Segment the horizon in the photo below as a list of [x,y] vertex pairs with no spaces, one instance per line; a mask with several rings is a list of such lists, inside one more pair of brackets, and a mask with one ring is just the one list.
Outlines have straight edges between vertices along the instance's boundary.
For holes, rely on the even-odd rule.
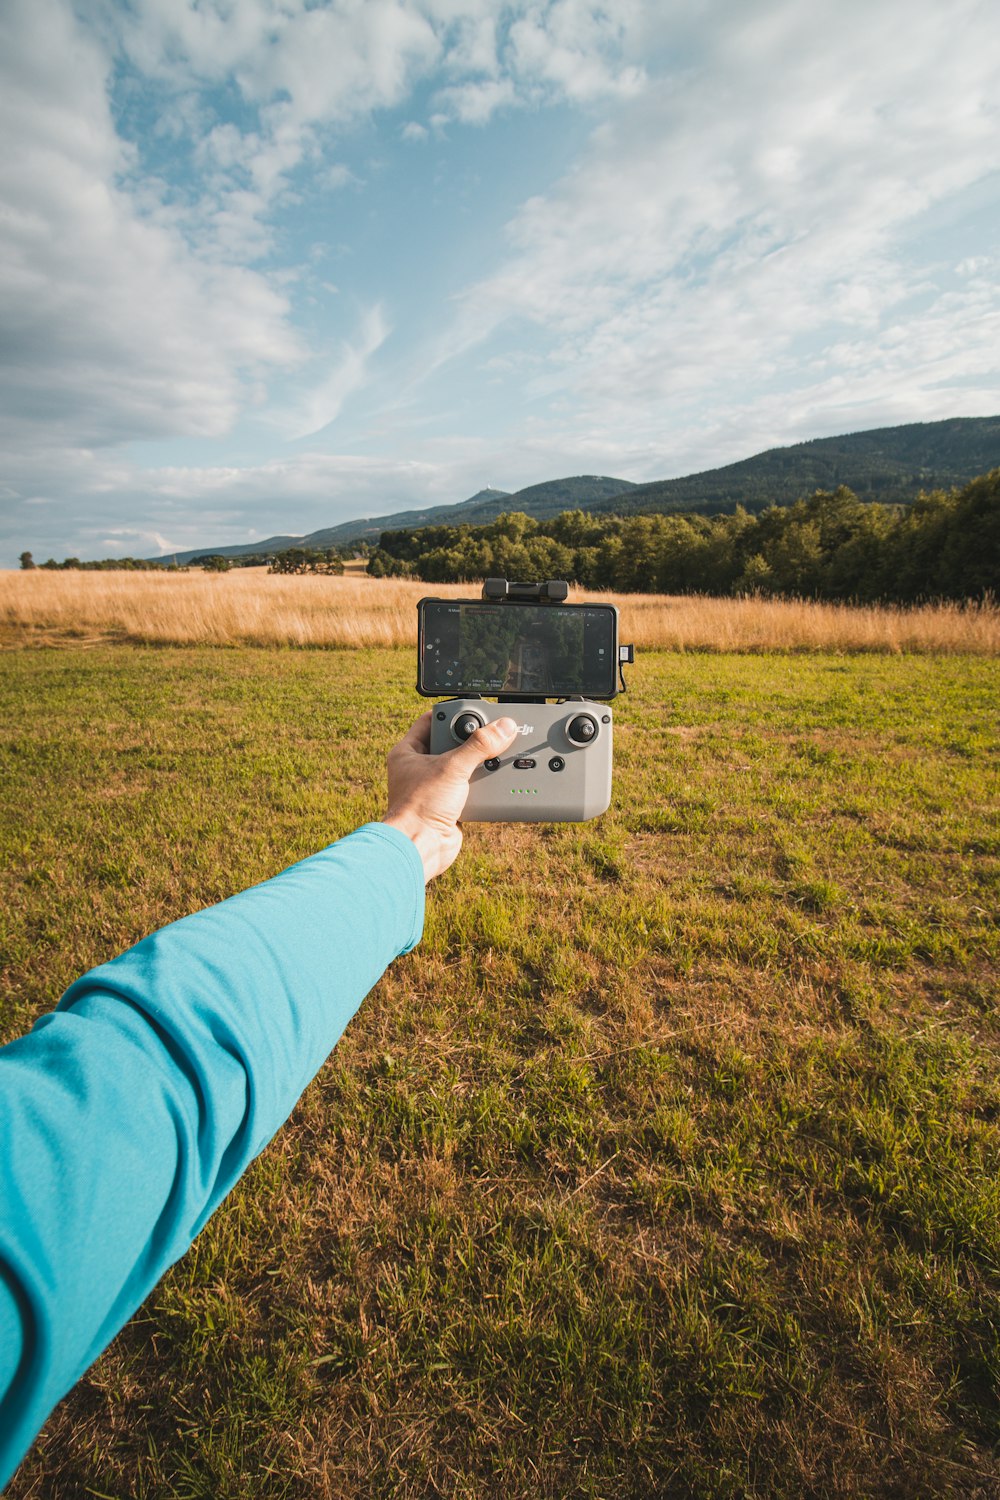
[[20,551],[63,557],[150,556],[297,535],[351,520],[461,503],[503,471],[506,493],[582,472],[640,484],[698,473],[811,439],[919,422],[994,415],[1000,404],[1000,263],[996,251],[1000,61],[984,5],[823,4],[806,15],[770,0],[746,13],[719,1],[698,17],[644,0],[396,0],[348,11],[298,0],[261,0],[226,17],[220,4],[101,1],[81,17],[67,0],[12,0],[0,17],[0,101],[5,135],[0,313],[4,471],[0,566],[15,566]]
[[[514,500],[533,489],[573,482],[582,479],[612,480],[623,484],[622,496],[634,488],[642,489],[647,484],[670,483],[675,480],[696,479],[712,473],[724,473],[728,469],[794,448],[809,447],[813,444],[840,438],[846,439],[883,431],[896,431],[898,428],[874,428],[829,435],[828,439],[804,439],[795,444],[783,445],[748,455],[716,469],[694,471],[689,474],[669,476],[661,479],[637,483],[618,479],[614,476],[590,474],[564,475],[548,480],[534,481],[515,491],[502,490],[488,483],[457,502],[433,502],[423,506],[408,507],[401,511],[344,518],[343,522],[323,523],[307,532],[295,532],[287,529],[260,537],[254,542],[236,539],[219,542],[199,542],[193,547],[180,547],[136,560],[169,562],[184,554],[186,560],[199,553],[208,556],[221,551],[227,553],[236,548],[247,548],[256,545],[263,548],[276,541],[292,544],[303,543],[317,534],[348,522],[368,523],[398,519],[401,515],[415,514],[436,509],[442,505],[449,510],[457,510],[489,495],[497,495]],[[1000,412],[977,418],[959,416],[900,426],[938,426],[957,421],[1000,421]],[[12,565],[0,562],[0,571],[12,570]],[[574,499],[569,508],[583,508]],[[89,563],[98,559],[80,559]],[[50,556],[48,563],[59,560]],[[125,559],[133,554],[119,554]],[[35,560],[31,566],[42,566]]]

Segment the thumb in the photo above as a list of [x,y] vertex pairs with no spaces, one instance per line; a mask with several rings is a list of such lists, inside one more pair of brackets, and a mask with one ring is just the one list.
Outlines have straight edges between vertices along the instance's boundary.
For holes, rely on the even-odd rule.
[[472,772],[487,759],[499,755],[513,743],[517,733],[517,725],[514,719],[506,716],[476,730],[464,743],[450,752],[451,759],[467,778]]

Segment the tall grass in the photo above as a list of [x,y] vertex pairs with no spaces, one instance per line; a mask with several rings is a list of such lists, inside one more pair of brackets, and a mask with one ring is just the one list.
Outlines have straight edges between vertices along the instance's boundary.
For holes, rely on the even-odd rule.
[[[128,642],[154,644],[348,647],[404,645],[414,640],[416,601],[424,594],[457,597],[475,595],[475,585],[427,585],[407,580],[375,580],[356,575],[338,578],[271,576],[261,569],[240,569],[226,574],[108,573],[38,571],[0,573],[0,640],[3,644]],[[747,598],[733,599],[698,596],[596,595],[575,591],[575,600],[600,597],[619,604],[623,637],[644,649],[745,651],[798,650],[1000,654],[1000,609],[995,605],[940,604],[906,608]]]

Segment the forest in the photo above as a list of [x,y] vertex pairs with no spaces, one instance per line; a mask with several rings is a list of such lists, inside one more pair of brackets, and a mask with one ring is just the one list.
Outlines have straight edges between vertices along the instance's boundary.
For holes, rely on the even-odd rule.
[[627,592],[692,593],[732,596],[754,594],[832,600],[910,603],[938,599],[980,599],[1000,593],[1000,467],[958,489],[921,494],[912,504],[895,506],[862,501],[847,487],[817,492],[790,505],[767,507],[755,515],[738,506],[730,515],[642,514],[620,517],[594,516],[577,509],[540,522],[520,512],[505,513],[486,526],[442,525],[383,532],[367,566],[371,576],[413,577],[429,583],[475,581],[491,575],[524,579],[563,577],[583,587]]

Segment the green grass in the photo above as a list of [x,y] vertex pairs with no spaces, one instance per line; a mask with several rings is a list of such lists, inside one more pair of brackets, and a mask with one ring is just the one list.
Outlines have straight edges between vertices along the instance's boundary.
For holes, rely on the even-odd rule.
[[[995,1496],[1000,1485],[1000,1132],[998,663],[987,659],[647,655],[616,709],[616,798],[608,816],[583,826],[469,828],[461,861],[431,889],[424,941],[380,983],[285,1129],[132,1323],[57,1412],[9,1492],[12,1496],[603,1496]],[[0,893],[0,1019],[7,1037],[27,1027],[78,973],[167,921],[266,876],[381,811],[383,754],[417,709],[410,653],[118,649],[9,653],[0,658],[5,798]]]

